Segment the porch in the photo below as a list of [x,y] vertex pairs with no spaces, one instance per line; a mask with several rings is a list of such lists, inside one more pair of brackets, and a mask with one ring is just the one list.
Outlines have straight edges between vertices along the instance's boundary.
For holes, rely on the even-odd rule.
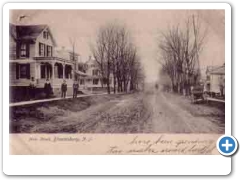
[[35,75],[36,79],[37,87],[41,88],[45,86],[44,85],[46,81],[46,79],[49,79],[51,83],[53,88],[61,87],[63,80],[67,80],[66,81],[67,84],[72,86],[73,82],[73,65],[71,64],[62,63],[57,61],[55,61],[50,63],[48,62],[41,62],[37,64],[36,73]]
[[52,59],[46,60],[24,60],[10,60],[10,86],[11,102],[29,100],[29,92],[28,88],[32,77],[34,77],[36,84],[37,89],[36,90],[36,99],[40,99],[45,98],[45,93],[43,92],[44,84],[48,78],[51,83],[53,90],[54,96],[57,97],[61,96],[61,84],[65,79],[68,87],[67,95],[72,95],[73,73],[73,64],[69,62],[65,62]]
[[36,84],[37,88],[43,88],[45,83],[46,79],[49,79],[53,87],[60,87],[64,79],[66,80],[67,84],[72,85],[73,81],[73,64],[68,62],[64,62],[55,60],[50,61],[48,60],[13,60],[11,61],[10,62],[10,86],[29,86],[32,76],[36,80]]

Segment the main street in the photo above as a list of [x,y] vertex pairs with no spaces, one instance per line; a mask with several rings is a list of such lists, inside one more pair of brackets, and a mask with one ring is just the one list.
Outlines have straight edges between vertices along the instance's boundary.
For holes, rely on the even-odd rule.
[[[188,98],[179,95],[154,90],[150,92],[129,94],[125,95],[107,95],[87,97],[83,97],[76,100],[62,100],[51,103],[42,104],[40,105],[36,104],[25,107],[13,108],[13,117],[11,120],[11,131],[14,132],[41,133],[224,133],[224,109],[218,108],[214,106],[210,106],[205,104],[192,104]],[[23,112],[27,112],[25,116]]]

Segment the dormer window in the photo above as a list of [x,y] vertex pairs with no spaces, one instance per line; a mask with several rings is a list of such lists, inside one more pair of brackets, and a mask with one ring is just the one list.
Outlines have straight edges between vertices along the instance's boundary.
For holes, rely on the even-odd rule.
[[46,31],[43,32],[43,37],[44,39],[48,39],[49,37],[49,33]]

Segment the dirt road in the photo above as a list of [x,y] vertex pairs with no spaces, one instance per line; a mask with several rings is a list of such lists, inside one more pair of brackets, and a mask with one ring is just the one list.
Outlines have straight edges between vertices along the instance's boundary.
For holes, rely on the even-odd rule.
[[[11,119],[10,132],[40,133],[224,133],[224,111],[216,107],[203,105],[200,104],[192,105],[189,100],[182,96],[166,93],[155,91],[157,92],[145,93],[140,93],[124,95],[118,95],[104,96],[93,99],[82,99],[73,101],[69,100],[62,102],[52,104],[48,104],[42,107],[30,107],[14,109],[14,117]],[[29,114],[28,108],[31,108],[33,112]],[[41,114],[40,120],[36,114]]]
[[215,119],[216,115],[224,117],[224,114],[220,110],[213,107],[204,107],[204,105],[198,104],[191,104],[190,101],[184,101],[184,99],[175,95],[164,93],[158,92],[149,97],[151,106],[153,110],[152,118],[152,122],[153,132],[157,133],[161,132],[162,133],[224,133],[224,128],[223,119]]

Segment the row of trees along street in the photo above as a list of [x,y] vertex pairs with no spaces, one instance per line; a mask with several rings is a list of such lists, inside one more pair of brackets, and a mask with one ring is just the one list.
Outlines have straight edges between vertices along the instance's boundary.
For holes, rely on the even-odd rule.
[[111,23],[103,26],[99,29],[97,35],[95,43],[91,45],[91,50],[94,58],[99,68],[102,79],[103,80],[102,85],[106,83],[109,95],[111,91],[110,83],[111,75],[113,82],[113,89],[114,93],[119,92],[126,92],[129,90],[131,91],[138,90],[142,84],[143,86],[144,77],[143,70],[140,62],[140,58],[138,54],[137,49],[133,41],[129,32],[125,26],[120,24],[115,23]]
[[184,90],[187,96],[190,94],[190,87],[198,84],[200,80],[199,54],[200,54],[203,48],[203,45],[207,30],[202,30],[201,25],[199,17],[192,16],[188,17],[183,26],[177,25],[173,26],[166,31],[161,33],[158,43],[158,48],[160,56],[159,62],[161,63],[162,69],[161,68],[162,73],[166,74],[170,77],[172,90],[174,92],[183,93]]

